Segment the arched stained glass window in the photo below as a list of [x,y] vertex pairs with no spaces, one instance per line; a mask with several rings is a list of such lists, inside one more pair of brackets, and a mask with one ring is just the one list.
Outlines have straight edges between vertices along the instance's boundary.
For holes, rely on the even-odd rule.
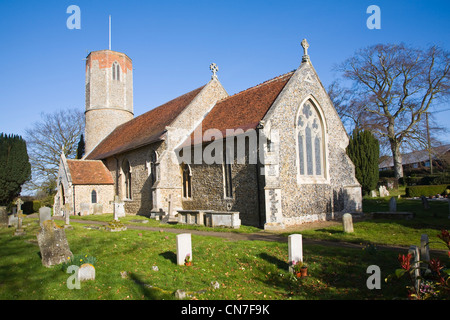
[[297,120],[296,127],[298,150],[298,158],[299,174],[302,176],[324,176],[324,136],[322,121],[320,115],[311,100],[307,100],[300,108]]
[[97,203],[97,194],[96,190],[92,190],[91,195],[91,203]]

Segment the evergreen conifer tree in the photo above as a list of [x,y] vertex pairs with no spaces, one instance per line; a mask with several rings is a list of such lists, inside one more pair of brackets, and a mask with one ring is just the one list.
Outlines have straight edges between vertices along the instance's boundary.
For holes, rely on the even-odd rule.
[[5,206],[9,204],[20,194],[22,185],[31,178],[31,167],[28,156],[26,143],[21,136],[15,135],[7,135],[1,132],[0,137],[0,204]]
[[347,150],[348,155],[355,165],[355,176],[361,185],[363,193],[366,194],[375,189],[377,185],[379,177],[379,170],[378,166],[379,156],[379,142],[370,131],[364,130],[362,131],[355,129],[351,137]]

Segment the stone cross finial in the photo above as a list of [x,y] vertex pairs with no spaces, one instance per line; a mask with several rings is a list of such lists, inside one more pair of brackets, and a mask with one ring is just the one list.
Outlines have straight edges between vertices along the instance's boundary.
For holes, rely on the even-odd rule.
[[217,76],[216,73],[217,73],[219,69],[217,65],[215,63],[211,63],[210,66],[210,70],[212,71],[213,75],[212,74],[212,79],[216,78],[217,80]]
[[17,201],[16,200],[17,209],[17,213],[20,213],[22,204],[24,203],[19,197]]
[[301,43],[301,45],[303,48],[304,54],[302,58],[302,62],[310,61],[309,60],[309,56],[307,50],[308,52],[309,45],[306,39],[303,39]]

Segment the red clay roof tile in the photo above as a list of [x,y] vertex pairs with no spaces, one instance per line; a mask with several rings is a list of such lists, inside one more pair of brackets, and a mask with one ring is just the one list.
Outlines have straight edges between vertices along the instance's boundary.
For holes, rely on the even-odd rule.
[[[201,123],[203,142],[211,141],[211,136],[205,135],[205,131],[211,129],[220,130],[224,139],[225,138],[227,129],[241,129],[245,131],[249,129],[255,129],[259,123],[264,117],[295,71],[293,71],[262,83],[254,87],[247,89],[232,96],[226,98],[218,102]],[[191,135],[191,144],[197,144],[194,141],[194,132]],[[189,145],[189,140],[186,140],[181,146]]]
[[119,126],[98,145],[87,157],[87,159],[104,159],[110,156],[137,148],[151,143],[160,140],[165,131],[165,127],[170,125],[175,119],[190,103],[200,92],[204,86],[176,98],[131,120]]
[[110,172],[103,163],[102,161],[98,160],[67,160],[68,165],[72,180],[72,184],[77,185],[89,185],[110,184],[114,184],[114,181]]

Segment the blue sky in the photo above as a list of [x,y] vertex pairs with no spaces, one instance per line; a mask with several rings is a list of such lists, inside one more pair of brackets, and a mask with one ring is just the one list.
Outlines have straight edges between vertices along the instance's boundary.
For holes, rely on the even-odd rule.
[[[325,0],[311,1],[244,1],[140,1],[136,0],[118,1],[46,1],[0,0],[0,29],[2,70],[0,80],[0,132],[24,135],[26,129],[39,120],[41,112],[50,113],[59,109],[74,108],[85,110],[84,82],[85,58],[89,51],[108,49],[108,16],[112,15],[112,50],[124,52],[133,60],[134,74],[134,112],[136,116],[207,83],[211,76],[209,65],[214,61],[219,67],[218,77],[229,94],[233,94],[272,78],[295,69],[300,65],[302,53],[301,39],[308,38],[310,59],[326,88],[337,76],[332,67],[348,58],[359,48],[378,43],[404,43],[419,47],[437,44],[450,51],[450,1],[380,1],[376,0],[332,1]],[[373,4],[381,8],[381,30],[371,30],[366,27],[367,7]],[[72,4],[81,7],[81,30],[67,29],[66,22],[70,15],[65,10]],[[450,121],[450,110],[436,114],[439,124],[448,128]],[[436,106],[433,110],[450,109],[450,104]]]

